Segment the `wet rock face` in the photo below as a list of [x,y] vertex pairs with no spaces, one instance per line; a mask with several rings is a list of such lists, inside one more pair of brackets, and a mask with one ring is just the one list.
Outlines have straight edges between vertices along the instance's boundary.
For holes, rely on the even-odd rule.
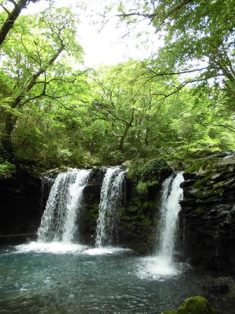
[[2,179],[0,181],[0,244],[7,244],[11,243],[14,244],[24,242],[28,238],[34,238],[39,225],[42,213],[41,202],[41,180],[32,176],[24,171],[19,171],[12,178]]
[[87,184],[84,189],[83,203],[84,205],[80,211],[78,219],[79,219],[79,242],[90,245],[94,245],[95,241],[96,233],[96,227],[98,216],[101,188],[103,179],[105,174],[105,168],[96,168],[98,169],[93,169],[91,173]]
[[185,181],[182,185],[184,192],[184,199],[181,203],[182,208],[180,214],[182,236],[184,244],[184,250],[187,258],[196,266],[218,271],[231,273],[235,273],[235,251],[234,247],[235,239],[235,158],[232,154],[231,156],[220,156],[202,159],[196,161],[197,165],[192,166],[194,173],[184,173]]
[[142,254],[146,254],[153,253],[156,249],[157,240],[156,238],[157,234],[156,230],[159,222],[159,213],[161,194],[162,186],[162,182],[172,173],[172,169],[169,167],[165,167],[152,171],[151,171],[143,175],[139,178],[131,178],[127,175],[125,183],[125,189],[126,193],[123,207],[120,212],[120,218],[118,234],[119,234],[119,244],[132,249]]
[[[157,200],[160,200],[161,188],[162,181],[168,176],[168,173],[163,172],[160,177],[153,177],[154,180],[158,179],[157,184],[150,184],[141,192],[137,189],[138,182],[127,177],[127,173],[123,185],[123,197],[122,206],[119,210],[118,215],[117,228],[112,244],[130,248],[140,253],[148,253],[154,250],[156,240],[157,208]],[[80,237],[79,241],[84,244],[94,245],[95,243],[97,222],[100,199],[100,195],[102,183],[105,173],[105,168],[98,169],[93,169],[87,185],[84,190],[84,205],[79,215],[79,231]]]
[[119,239],[118,239],[121,246],[130,248],[138,252],[143,254],[148,253],[153,250],[154,245],[156,241],[155,223],[157,195],[159,191],[156,186],[154,194],[152,190],[153,188],[152,186],[144,192],[138,192],[136,183],[126,177],[125,185],[125,189],[126,193],[124,202],[123,207],[120,212],[120,218],[118,231]]

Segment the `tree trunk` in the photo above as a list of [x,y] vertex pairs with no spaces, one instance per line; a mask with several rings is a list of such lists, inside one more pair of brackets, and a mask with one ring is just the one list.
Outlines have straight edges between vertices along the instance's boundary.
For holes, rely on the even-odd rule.
[[123,153],[123,150],[124,142],[127,136],[129,130],[132,126],[134,119],[134,110],[133,108],[130,121],[126,124],[124,131],[120,139],[119,146],[119,151]]
[[5,123],[3,135],[1,141],[1,143],[2,157],[7,160],[12,161],[14,160],[14,154],[12,142],[12,132],[13,132],[16,120],[11,114],[8,113],[6,114]]

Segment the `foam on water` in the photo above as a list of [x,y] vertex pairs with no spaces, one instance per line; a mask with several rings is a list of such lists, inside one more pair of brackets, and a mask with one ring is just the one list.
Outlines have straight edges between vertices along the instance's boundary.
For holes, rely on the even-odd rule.
[[15,246],[16,252],[19,253],[27,253],[31,252],[40,253],[65,254],[84,254],[94,256],[98,255],[117,254],[122,253],[129,252],[132,250],[118,247],[111,247],[91,248],[87,247],[89,246],[78,244],[59,242],[54,242],[56,241],[53,242],[31,242],[27,244],[23,244]]
[[140,263],[137,267],[137,276],[142,279],[157,279],[161,280],[166,279],[169,277],[175,276],[179,274],[181,272],[181,268],[180,264],[173,264],[168,262],[164,257],[156,256],[152,256],[150,257],[142,258]]
[[86,250],[82,253],[93,256],[96,255],[116,254],[127,252],[129,252],[132,250],[128,249],[115,247],[98,247],[94,248],[91,248],[87,250]]
[[21,253],[35,252],[36,253],[42,253],[63,254],[77,254],[82,252],[87,249],[87,246],[78,244],[59,242],[29,242],[31,243],[19,245],[14,248],[16,248],[16,252]]

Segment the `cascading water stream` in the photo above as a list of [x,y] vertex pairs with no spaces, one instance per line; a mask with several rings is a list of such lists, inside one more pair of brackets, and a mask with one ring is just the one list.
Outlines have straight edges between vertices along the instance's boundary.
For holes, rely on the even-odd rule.
[[83,191],[89,178],[90,170],[73,170],[68,172],[59,174],[55,180],[50,192],[45,211],[42,217],[41,224],[38,230],[38,242],[59,241],[66,243],[72,243],[77,232],[77,219],[80,208],[81,209],[83,202]]
[[112,240],[113,234],[116,230],[117,226],[118,214],[118,210],[121,206],[122,200],[122,194],[124,175],[125,171],[118,167],[111,167],[113,168],[108,168],[105,174],[102,185],[101,190],[101,194],[99,208],[99,214],[97,222],[96,235],[95,246],[99,248],[100,247],[111,244]]
[[140,268],[139,277],[154,277],[171,276],[177,274],[179,271],[179,267],[174,261],[175,246],[177,235],[178,219],[178,215],[181,207],[179,203],[183,196],[183,191],[180,185],[184,180],[182,172],[177,174],[174,174],[166,179],[163,183],[162,188],[162,192],[160,210],[160,222],[157,237],[159,241],[158,249],[153,257],[149,257],[143,261],[146,262],[141,270]]
[[183,191],[180,185],[184,180],[182,173],[179,173],[175,176],[171,176],[164,181],[163,185],[161,202],[160,215],[161,215],[160,222],[160,247],[157,255],[163,259],[170,266],[173,262],[174,253],[176,238],[176,234],[178,223],[178,215],[181,208],[179,202],[179,201],[183,199]]

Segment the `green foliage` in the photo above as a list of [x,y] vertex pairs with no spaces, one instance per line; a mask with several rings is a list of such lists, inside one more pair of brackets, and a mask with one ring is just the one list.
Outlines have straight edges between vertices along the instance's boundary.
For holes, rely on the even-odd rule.
[[195,160],[191,161],[191,164],[186,168],[186,172],[190,172],[189,173],[193,172],[197,172],[201,169],[203,169],[206,165],[207,161],[203,159],[193,159]]
[[[233,110],[234,98],[234,50],[231,39],[234,35],[233,16],[234,8],[231,1],[192,1],[179,5],[177,1],[161,0],[154,6],[148,1],[134,1],[145,14],[152,14],[152,24],[164,31],[165,37],[165,45],[159,52],[158,56],[149,60],[139,61],[132,60],[125,63],[90,71],[77,70],[82,57],[82,49],[76,40],[76,17],[66,8],[51,7],[43,13],[34,15],[23,15],[18,18],[1,48],[2,60],[0,72],[0,153],[5,159],[16,160],[36,165],[43,169],[54,168],[62,165],[80,166],[108,164],[112,165],[119,164],[127,160],[134,160],[130,164],[129,176],[138,181],[138,191],[144,193],[151,184],[158,184],[148,179],[162,168],[167,167],[166,161],[188,159],[226,150],[235,150],[235,134]],[[203,61],[202,70],[191,73],[192,64],[196,69],[198,60]],[[4,22],[7,13],[0,11],[0,23]],[[124,3],[118,6],[119,12],[126,12]],[[183,77],[175,74],[179,72],[186,72]],[[10,153],[5,157],[7,148]],[[129,22],[133,21],[129,15]]]
[[[106,145],[109,150],[115,151],[115,156],[119,156],[119,160],[131,159],[136,155],[140,158],[150,158],[156,155],[165,159],[182,159],[198,154],[216,152],[223,150],[234,149],[233,119],[230,112],[224,110],[223,101],[223,95],[215,89],[211,89],[206,86],[199,88],[186,88],[168,98],[162,98],[172,84],[180,84],[174,79],[170,78],[164,82],[162,79],[145,82],[147,73],[140,62],[132,62],[107,69],[99,80],[99,87],[102,86],[101,90],[97,90],[96,102],[93,108],[98,120],[107,121],[106,128],[113,145]],[[110,154],[105,150],[105,156]],[[120,156],[120,150],[123,158]]]
[[8,178],[12,176],[15,172],[16,168],[14,167],[16,166],[7,161],[1,161],[0,164],[0,178]]
[[146,179],[151,178],[164,169],[169,168],[169,167],[165,160],[161,159],[157,159],[156,158],[152,159],[136,159],[131,162],[128,168],[128,177],[133,179],[137,179],[138,180],[143,179],[148,180]]
[[136,188],[138,193],[141,194],[145,194],[147,193],[149,188],[158,186],[158,181],[154,180],[149,181],[149,180],[147,181],[139,181]]
[[156,27],[164,29],[166,33],[165,46],[161,52],[163,60],[171,53],[171,61],[166,63],[168,68],[179,70],[183,70],[192,69],[192,61],[194,65],[193,68],[203,69],[195,73],[194,81],[203,82],[208,82],[211,77],[218,83],[217,88],[221,87],[225,90],[228,97],[234,103],[235,96],[234,91],[235,82],[234,69],[234,60],[235,8],[232,0],[217,0],[213,1],[199,0],[181,2],[174,0],[170,2],[167,0],[161,0],[155,8],[155,17],[152,22]]

